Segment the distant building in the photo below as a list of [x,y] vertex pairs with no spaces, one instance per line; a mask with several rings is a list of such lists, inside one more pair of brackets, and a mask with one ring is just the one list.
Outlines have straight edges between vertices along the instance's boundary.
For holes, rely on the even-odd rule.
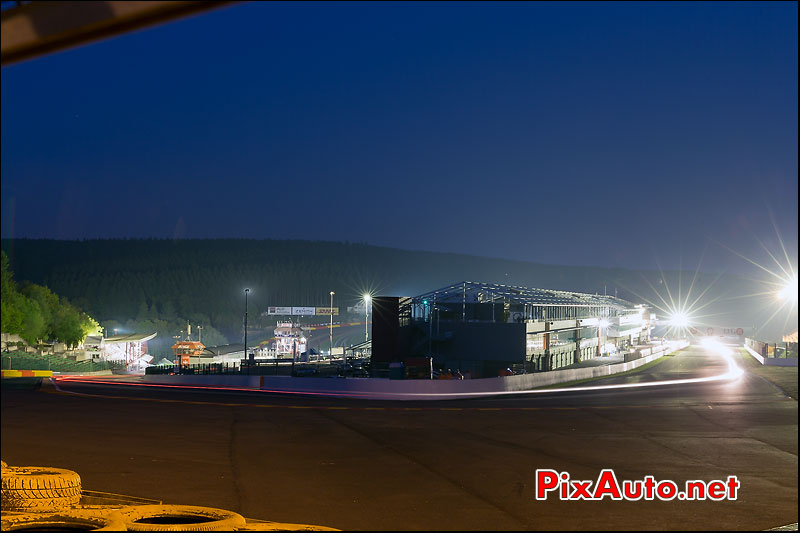
[[274,331],[275,339],[275,352],[278,357],[289,356],[304,361],[308,360],[307,346],[308,340],[308,333],[300,325],[293,322],[278,322],[277,326]]
[[90,335],[85,338],[81,348],[83,352],[83,359],[100,360],[103,354],[104,339],[101,335]]
[[186,366],[192,363],[191,359],[200,357],[206,347],[199,341],[183,340],[179,340],[171,347],[174,356],[176,365]]
[[187,357],[182,357],[182,364],[188,364],[192,365],[199,364],[222,363],[239,364],[244,356],[244,344],[225,344],[227,345],[212,346],[210,347],[204,346],[200,349],[191,350],[191,352],[186,354]]
[[649,309],[614,297],[554,290],[472,282],[462,282],[414,297],[374,297],[372,361],[374,367],[421,357],[432,357],[434,368],[469,370],[473,377],[493,377],[509,367],[523,368],[527,371],[547,371],[565,367],[583,360],[628,350],[633,346],[648,342],[652,325]]
[[84,342],[84,348],[88,354],[91,354],[92,358],[97,358],[103,360],[123,362],[128,366],[151,362],[154,358],[147,353],[147,341],[156,337],[157,333],[139,333],[122,335],[118,335],[102,338],[92,337],[88,337]]

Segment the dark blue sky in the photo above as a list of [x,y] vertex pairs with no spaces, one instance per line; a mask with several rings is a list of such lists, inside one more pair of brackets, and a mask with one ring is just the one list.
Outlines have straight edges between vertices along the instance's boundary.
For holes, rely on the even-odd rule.
[[708,243],[704,268],[740,270],[748,264],[717,243],[767,263],[758,241],[779,252],[771,212],[796,264],[798,196],[797,180],[797,3],[790,3],[332,3],[255,3],[235,6],[8,67],[2,70],[2,157],[3,237],[228,237],[345,240],[412,249],[449,251],[552,263],[642,267],[694,266]]

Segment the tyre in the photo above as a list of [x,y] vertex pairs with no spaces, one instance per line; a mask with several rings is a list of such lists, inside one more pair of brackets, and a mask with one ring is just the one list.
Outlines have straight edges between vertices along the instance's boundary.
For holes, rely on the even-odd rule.
[[126,527],[131,531],[233,531],[245,526],[246,522],[242,516],[234,512],[225,510],[205,507],[178,505],[145,505],[123,508],[120,512]]
[[65,529],[99,531],[125,531],[124,522],[118,511],[107,511],[103,512],[75,510],[66,510],[58,513],[31,513],[4,515],[2,519],[2,531],[29,530],[54,530]]
[[63,469],[44,467],[8,467],[2,469],[2,482],[0,494],[2,501],[0,505],[3,511],[20,511],[25,512],[52,511],[77,504],[81,497],[81,485],[80,476],[75,472]]
[[300,524],[273,522],[258,520],[251,520],[243,527],[238,529],[238,531],[340,531],[340,530],[323,526]]

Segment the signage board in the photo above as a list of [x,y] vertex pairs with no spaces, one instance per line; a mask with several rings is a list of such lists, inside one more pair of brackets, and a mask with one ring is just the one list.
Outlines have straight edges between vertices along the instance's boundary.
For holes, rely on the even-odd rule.
[[337,307],[316,307],[316,315],[339,315],[339,308]]
[[292,307],[291,310],[292,310],[291,314],[295,316],[314,316],[316,308],[314,307]]
[[292,315],[292,307],[268,307],[268,315]]

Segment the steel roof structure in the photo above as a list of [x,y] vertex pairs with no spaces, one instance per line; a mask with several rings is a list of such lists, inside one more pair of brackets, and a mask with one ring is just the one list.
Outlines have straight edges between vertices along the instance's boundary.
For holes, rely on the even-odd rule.
[[[599,317],[611,317],[638,311],[632,303],[612,296],[547,289],[469,281],[465,281],[402,300],[400,306],[401,321],[421,318],[426,320],[438,306],[443,305],[457,312],[457,306],[461,307],[461,320],[467,320],[466,306],[476,304],[496,304],[518,306],[519,320],[547,320],[580,319]],[[501,317],[493,311],[491,321]]]
[[509,285],[464,281],[411,298],[416,303],[426,300],[441,302],[447,302],[460,303],[465,300],[469,303],[492,303],[501,300],[512,303],[528,305],[613,307],[619,310],[633,308],[633,303],[611,296],[605,296],[583,293]]
[[137,333],[118,335],[106,337],[104,340],[104,344],[124,343],[131,342],[145,342],[151,340],[157,336],[157,331],[152,333]]

